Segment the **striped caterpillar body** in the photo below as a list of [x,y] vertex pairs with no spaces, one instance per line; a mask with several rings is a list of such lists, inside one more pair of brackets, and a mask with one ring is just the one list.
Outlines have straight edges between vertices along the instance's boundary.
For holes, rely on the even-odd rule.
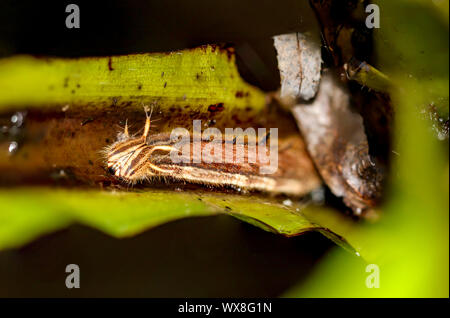
[[[199,161],[191,160],[175,163],[171,159],[170,152],[175,151],[179,152],[179,148],[175,146],[175,141],[171,140],[170,135],[166,133],[149,135],[151,114],[145,108],[146,120],[142,137],[130,137],[127,124],[123,133],[119,135],[118,141],[109,146],[105,150],[108,171],[116,177],[128,183],[133,184],[140,182],[154,182],[160,179],[170,182],[171,180],[220,187],[230,187],[245,190],[253,190],[277,194],[281,193],[298,196],[306,194],[320,185],[320,179],[315,175],[314,168],[310,169],[313,173],[306,172],[304,177],[299,178],[286,176],[283,169],[278,168],[275,174],[269,175],[264,175],[259,172],[261,164],[258,159],[255,163],[250,163],[246,160],[239,162],[218,163],[213,160],[205,160]],[[189,147],[193,148],[198,146],[202,149],[207,146],[210,140],[191,141]],[[241,148],[245,153],[245,160],[252,146],[245,142]],[[224,149],[227,143],[235,144],[236,140],[225,138],[221,145]],[[239,147],[233,147],[233,155],[237,156],[237,152]],[[258,144],[267,141],[262,139]],[[206,155],[202,153],[203,160]],[[286,165],[291,166],[292,162]]]

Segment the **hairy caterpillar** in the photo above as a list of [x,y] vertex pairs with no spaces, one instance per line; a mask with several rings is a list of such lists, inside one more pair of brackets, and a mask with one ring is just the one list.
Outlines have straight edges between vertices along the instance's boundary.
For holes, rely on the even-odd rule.
[[[176,146],[176,142],[168,133],[149,135],[151,120],[151,114],[145,107],[146,119],[143,134],[139,137],[130,136],[127,124],[116,142],[105,149],[106,163],[109,173],[126,182],[132,184],[139,182],[156,182],[161,179],[200,184],[218,187],[229,187],[247,190],[253,190],[271,193],[281,193],[299,196],[304,195],[320,185],[320,181],[307,158],[305,167],[305,160],[296,155],[285,155],[279,163],[275,173],[269,175],[261,174],[260,169],[262,164],[258,158],[253,163],[248,161],[249,154],[256,147],[266,147],[267,135],[255,145],[241,141],[240,147],[234,147],[232,156],[237,157],[240,153],[246,160],[239,162],[218,162],[213,160],[203,152],[203,161],[193,161],[193,154],[183,162],[174,162],[170,156],[172,152],[179,153],[180,149]],[[197,148],[203,150],[210,145],[211,141],[198,138],[194,138],[186,145],[192,149]],[[235,138],[226,138],[219,146],[225,148],[238,143]],[[298,165],[297,169],[291,169],[294,164]],[[294,170],[296,175],[291,175]]]

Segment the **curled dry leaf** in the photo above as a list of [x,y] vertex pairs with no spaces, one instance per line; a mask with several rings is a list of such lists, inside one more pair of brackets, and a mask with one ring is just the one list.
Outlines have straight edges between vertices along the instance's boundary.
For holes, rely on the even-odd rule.
[[[321,80],[321,57],[320,46],[314,36],[297,33],[274,36],[274,44],[277,51],[281,82],[279,97],[284,104],[293,105],[292,110],[306,142],[308,150],[324,180],[336,196],[343,198],[345,204],[353,209],[355,213],[359,214],[368,207],[374,206],[381,192],[382,173],[380,167],[369,154],[369,148],[362,117],[350,110],[349,94],[332,75],[329,71],[325,72]],[[315,97],[311,103],[305,104],[301,102],[310,100]]]
[[281,83],[281,89],[280,96],[283,100],[287,101],[300,99],[305,100],[309,100],[316,95],[320,83],[321,57],[321,52],[320,43],[313,34],[299,33],[292,33],[280,35],[274,37],[274,45],[277,51],[278,66],[280,71]]
[[293,107],[292,111],[299,125],[301,131],[306,141],[308,150],[322,177],[335,195],[343,198],[345,204],[352,208],[358,215],[368,207],[373,207],[381,195],[381,184],[383,177],[383,170],[376,161],[369,155],[369,147],[364,128],[362,116],[351,111],[348,93],[329,71],[323,73],[318,94],[312,104],[299,104]]

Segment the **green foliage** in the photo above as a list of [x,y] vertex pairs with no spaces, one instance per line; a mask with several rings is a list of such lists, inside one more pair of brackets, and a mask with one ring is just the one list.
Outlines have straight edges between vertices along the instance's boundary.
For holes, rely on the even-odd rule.
[[[12,190],[1,190],[0,195],[0,202],[3,208],[0,212],[0,249],[16,247],[26,243],[41,235],[67,226],[75,222],[93,227],[115,237],[121,238],[135,235],[155,226],[178,219],[189,217],[209,216],[219,213],[228,214],[268,231],[288,236],[298,235],[307,231],[316,230],[321,232],[346,248],[352,249],[344,240],[329,230],[309,221],[302,212],[308,211],[309,207],[297,211],[293,208],[284,206],[272,200],[238,195],[202,192],[175,192],[167,190],[150,190],[139,192],[112,192],[92,190],[69,190],[49,188],[19,188]],[[334,214],[339,212],[330,210],[328,213]]]
[[[416,103],[416,107],[424,109],[431,104],[435,106],[441,118],[448,118],[449,114],[448,108],[449,96],[448,89],[449,85],[448,72],[449,68],[448,13],[448,1],[417,1],[376,1],[380,7],[380,28],[374,32],[378,63],[377,67],[390,77],[395,76],[410,81],[414,81],[422,87],[422,91],[427,97],[422,105]],[[447,19],[443,18],[442,13],[444,12],[441,7],[447,7]],[[400,88],[403,83],[396,81]]]
[[265,104],[265,96],[262,91],[244,82],[239,75],[234,59],[234,54],[217,46],[204,46],[198,48],[168,53],[156,53],[109,57],[71,59],[53,58],[38,58],[27,56],[16,56],[0,60],[0,108],[23,107],[23,106],[44,108],[69,104],[73,110],[75,106],[84,111],[102,108],[106,109],[113,106],[124,107],[135,106],[141,109],[142,103],[149,104],[156,101],[163,110],[177,105],[183,107],[188,106],[192,109],[206,110],[210,104],[224,103],[227,109],[234,108],[242,109],[249,107],[260,110]]
[[386,203],[382,206],[383,216],[377,224],[363,226],[353,233],[365,254],[365,259],[379,267],[380,288],[367,288],[366,280],[371,272],[366,272],[367,263],[356,258],[352,262],[337,249],[326,257],[306,283],[291,290],[285,296],[304,297],[449,297],[449,187],[448,142],[438,142],[431,132],[429,120],[419,117],[419,109],[435,100],[436,95],[443,97],[439,106],[441,114],[448,114],[448,22],[444,25],[432,6],[408,1],[378,1],[381,13],[381,28],[376,31],[377,46],[381,69],[389,74],[396,87],[391,93],[396,114],[394,149],[391,177],[386,193]]

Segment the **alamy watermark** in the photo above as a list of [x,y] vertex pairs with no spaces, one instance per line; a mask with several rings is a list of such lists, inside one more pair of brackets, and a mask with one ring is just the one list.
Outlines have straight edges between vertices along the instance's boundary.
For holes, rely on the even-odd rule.
[[75,28],[80,28],[80,9],[78,5],[74,4],[70,4],[66,6],[65,11],[66,13],[70,13],[66,18],[65,23],[66,27],[70,29]]
[[366,267],[366,272],[370,274],[366,277],[366,281],[365,281],[367,289],[368,288],[380,288],[380,270],[378,265],[374,264],[368,264]]
[[80,269],[78,265],[76,264],[68,264],[65,269],[65,272],[70,274],[66,276],[65,284],[68,289],[76,288],[80,288]]
[[378,5],[374,4],[370,4],[365,8],[365,12],[370,14],[366,17],[365,23],[366,27],[370,29],[375,28],[380,28],[380,9]]

